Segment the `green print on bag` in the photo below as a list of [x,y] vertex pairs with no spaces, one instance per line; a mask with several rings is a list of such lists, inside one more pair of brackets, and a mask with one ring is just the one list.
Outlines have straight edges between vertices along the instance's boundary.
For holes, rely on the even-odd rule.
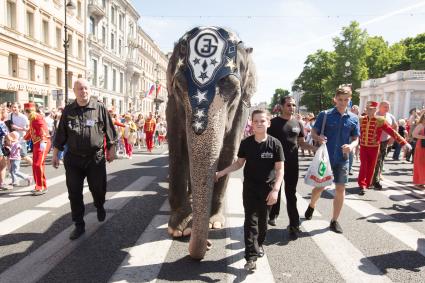
[[319,176],[322,177],[325,175],[326,171],[327,167],[326,169],[326,165],[322,160],[319,165],[318,172]]

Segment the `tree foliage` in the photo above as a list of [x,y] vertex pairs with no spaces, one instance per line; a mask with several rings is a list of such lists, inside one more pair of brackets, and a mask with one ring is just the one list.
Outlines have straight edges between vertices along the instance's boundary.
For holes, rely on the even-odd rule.
[[279,88],[275,90],[275,92],[272,97],[271,103],[269,105],[269,109],[268,109],[272,114],[274,106],[280,103],[280,99],[285,96],[290,95],[290,93],[288,90]]
[[315,112],[331,107],[335,89],[342,84],[352,84],[353,94],[353,103],[357,104],[359,100],[358,94],[354,91],[361,87],[361,81],[373,78],[378,78],[397,71],[414,69],[417,70],[425,70],[425,33],[420,34],[413,38],[407,38],[391,45],[380,36],[369,36],[366,30],[361,29],[359,23],[353,21],[348,27],[343,27],[340,36],[334,38],[334,50],[330,51],[318,50],[314,53],[307,56],[303,70],[293,84],[292,91],[301,91],[303,94],[300,104],[307,107],[308,111]]

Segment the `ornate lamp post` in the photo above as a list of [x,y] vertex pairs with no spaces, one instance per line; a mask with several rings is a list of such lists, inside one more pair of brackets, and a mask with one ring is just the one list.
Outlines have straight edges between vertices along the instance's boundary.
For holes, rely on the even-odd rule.
[[75,9],[76,7],[75,3],[71,0],[64,0],[64,51],[64,57],[65,63],[64,61],[65,67],[65,106],[68,102],[68,56],[69,40],[68,36],[67,17],[67,9]]
[[158,90],[159,84],[159,80],[158,75],[160,68],[159,70],[159,65],[157,62],[154,70],[156,73],[155,90],[155,97],[154,101],[155,105],[155,116],[158,116],[160,102],[161,104],[163,101],[164,100],[158,99],[158,95],[159,89]]

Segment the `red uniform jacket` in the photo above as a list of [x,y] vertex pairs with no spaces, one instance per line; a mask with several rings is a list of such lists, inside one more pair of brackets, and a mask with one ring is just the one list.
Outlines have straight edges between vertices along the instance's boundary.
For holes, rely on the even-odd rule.
[[41,141],[45,141],[49,140],[50,136],[47,124],[44,119],[42,115],[35,113],[34,113],[32,117],[29,118],[30,122],[29,129],[24,137],[25,141],[31,139],[33,143],[34,144],[35,144]]
[[385,118],[381,116],[377,116],[370,118],[366,115],[360,117],[360,145],[364,147],[378,147],[380,144],[380,140],[383,130],[388,134],[395,139],[396,142],[402,145],[407,144],[406,140],[402,137],[386,122]]

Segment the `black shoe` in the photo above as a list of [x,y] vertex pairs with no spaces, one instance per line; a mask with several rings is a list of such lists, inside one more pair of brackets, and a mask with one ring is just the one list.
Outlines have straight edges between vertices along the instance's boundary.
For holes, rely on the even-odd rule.
[[260,258],[264,256],[265,254],[263,246],[259,246],[258,258],[259,256]]
[[97,209],[97,218],[99,222],[103,222],[104,221],[106,216],[106,212],[103,206],[98,208]]
[[306,220],[310,220],[312,219],[313,211],[314,213],[314,208],[313,208],[309,206],[308,207],[305,213],[305,218]]
[[360,187],[359,195],[363,196],[364,194],[365,196],[366,188],[365,187]]
[[69,239],[71,240],[75,240],[79,238],[79,237],[85,233],[85,228],[81,226],[76,226],[72,232],[70,234]]
[[337,221],[333,220],[330,223],[330,230],[336,233],[342,234],[343,232],[343,231],[340,225]]
[[269,219],[268,222],[268,224],[272,226],[276,226],[277,224],[276,225],[276,220],[274,217],[273,219]]
[[256,262],[252,260],[248,260],[244,266],[244,269],[251,272],[255,272],[254,271],[256,268]]
[[375,182],[377,183],[374,183],[374,188],[377,190],[382,190],[382,186],[379,182]]
[[287,228],[289,235],[292,239],[296,239],[298,238],[298,234],[301,233],[301,229],[300,231],[299,226],[291,226],[290,224]]

